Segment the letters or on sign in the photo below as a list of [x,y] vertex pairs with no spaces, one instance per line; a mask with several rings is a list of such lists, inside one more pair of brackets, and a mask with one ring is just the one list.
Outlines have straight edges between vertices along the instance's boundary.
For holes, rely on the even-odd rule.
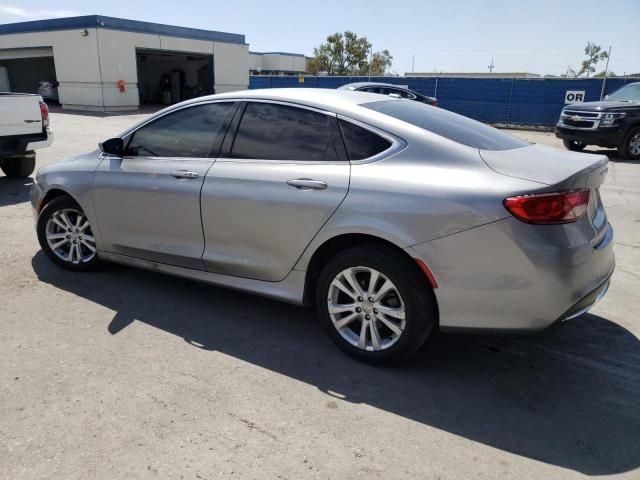
[[298,81],[300,83],[304,83],[305,81],[305,77],[303,76],[299,76]]
[[565,96],[565,104],[580,103],[584,102],[585,98],[585,91],[573,91],[567,90]]

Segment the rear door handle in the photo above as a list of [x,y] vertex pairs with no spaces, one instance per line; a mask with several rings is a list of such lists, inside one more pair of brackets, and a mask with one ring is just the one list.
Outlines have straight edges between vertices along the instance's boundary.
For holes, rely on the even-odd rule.
[[199,177],[198,173],[192,171],[182,170],[171,171],[170,175],[176,178],[183,179],[194,179]]
[[287,184],[300,190],[322,190],[327,188],[327,183],[322,181],[315,180],[309,179],[293,179],[287,181]]

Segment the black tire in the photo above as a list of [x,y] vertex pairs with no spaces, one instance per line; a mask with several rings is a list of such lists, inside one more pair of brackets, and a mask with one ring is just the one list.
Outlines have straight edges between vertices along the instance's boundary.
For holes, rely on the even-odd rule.
[[578,141],[564,139],[563,143],[566,149],[573,151],[582,151],[587,146],[585,143]]
[[[390,365],[397,364],[409,358],[425,341],[437,323],[437,307],[435,297],[426,277],[414,261],[401,252],[390,247],[373,244],[369,244],[350,248],[339,253],[326,264],[319,276],[316,291],[316,306],[319,317],[326,331],[337,346],[349,355],[363,362],[376,365]],[[373,268],[388,278],[396,287],[404,303],[405,311],[405,324],[404,329],[395,342],[383,350],[369,351],[359,348],[348,341],[337,331],[329,314],[327,300],[330,294],[330,285],[338,274],[351,267],[362,267]],[[354,320],[361,325],[360,320]]]
[[624,142],[617,148],[618,156],[624,159],[633,160],[640,160],[640,152],[632,153],[632,143],[637,142],[640,134],[640,127],[636,127],[631,129],[625,137]]
[[[40,245],[45,254],[55,263],[65,269],[75,271],[85,271],[92,270],[100,266],[101,262],[97,254],[86,261],[81,261],[75,262],[64,260],[53,251],[47,240],[47,225],[49,221],[55,214],[64,210],[69,210],[69,218],[73,221],[73,211],[79,212],[84,215],[82,208],[69,196],[61,196],[54,199],[47,203],[40,213],[37,223],[37,234]],[[90,225],[84,234],[93,236],[93,232]],[[87,257],[91,254],[85,245],[81,247],[87,253]]]
[[0,167],[7,177],[14,178],[25,178],[32,174],[35,169],[36,161],[35,152],[30,152],[23,155],[6,157],[0,162]]

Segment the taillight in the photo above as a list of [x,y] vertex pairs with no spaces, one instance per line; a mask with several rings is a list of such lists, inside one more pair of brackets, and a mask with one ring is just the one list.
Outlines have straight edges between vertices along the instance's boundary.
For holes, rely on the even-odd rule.
[[438,104],[437,100],[434,101],[430,104],[435,107],[439,106],[438,105]]
[[503,201],[504,205],[510,213],[520,220],[528,223],[539,224],[558,224],[574,222],[580,219],[587,213],[590,194],[591,192],[587,189],[562,192],[522,195],[508,198]]
[[49,112],[48,107],[46,103],[42,101],[39,102],[40,106],[41,120],[42,120],[43,128],[45,128],[49,126]]

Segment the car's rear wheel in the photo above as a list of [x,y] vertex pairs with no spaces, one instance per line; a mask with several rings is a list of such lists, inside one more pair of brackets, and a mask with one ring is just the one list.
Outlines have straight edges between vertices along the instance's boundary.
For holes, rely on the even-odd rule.
[[627,135],[622,145],[618,147],[618,155],[629,160],[640,160],[640,127],[631,130]]
[[37,226],[38,239],[42,249],[52,261],[64,268],[77,271],[85,271],[96,267],[100,262],[97,252],[94,234],[90,223],[80,206],[71,197],[63,196],[54,199],[45,206],[39,216]]
[[330,260],[321,273],[317,283],[316,304],[320,319],[333,341],[345,352],[361,361],[373,364],[393,364],[405,360],[423,344],[436,323],[437,315],[435,298],[426,278],[411,258],[389,247],[376,245],[365,245],[351,248],[340,253]]
[[6,157],[0,160],[0,167],[7,177],[14,178],[25,178],[32,174],[35,168],[36,160],[35,152],[29,152],[22,155]]
[[568,149],[568,150],[575,151],[582,151],[587,145],[584,143],[579,141],[573,140],[566,140],[567,139],[563,140],[564,147]]

